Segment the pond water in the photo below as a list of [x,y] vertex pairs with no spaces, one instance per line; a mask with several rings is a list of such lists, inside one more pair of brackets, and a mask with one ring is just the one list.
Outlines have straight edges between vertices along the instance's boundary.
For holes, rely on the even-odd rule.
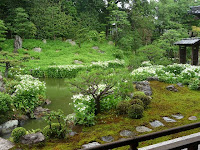
[[[51,102],[52,103],[43,107],[48,108],[51,110],[55,110],[56,111],[59,109],[61,109],[64,113],[65,116],[73,112],[72,108],[68,104],[72,102],[71,98],[72,94],[69,89],[69,88],[64,81],[64,79],[46,78],[44,79],[40,79],[40,81],[44,81],[46,84],[46,92],[47,100],[48,98]],[[34,129],[41,128],[41,129],[47,125],[43,119],[31,119],[27,121],[26,121],[24,125],[22,126],[24,127],[28,130]]]

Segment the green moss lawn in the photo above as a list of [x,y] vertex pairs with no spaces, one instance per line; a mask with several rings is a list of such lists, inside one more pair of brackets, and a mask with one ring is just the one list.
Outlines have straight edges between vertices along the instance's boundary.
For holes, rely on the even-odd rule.
[[[122,53],[121,50],[117,49],[114,45],[110,45],[106,42],[101,43],[95,42],[87,42],[83,43],[80,48],[78,45],[73,46],[68,42],[67,42],[59,40],[52,41],[54,40],[47,40],[46,44],[41,41],[43,40],[26,39],[24,40],[23,41],[23,45],[22,49],[18,50],[20,55],[24,54],[28,56],[30,56],[30,60],[22,63],[23,67],[37,67],[41,66],[43,67],[51,65],[70,65],[74,64],[74,60],[78,60],[83,62],[83,64],[88,64],[92,62],[99,61],[103,61],[114,60],[116,59],[115,54],[118,53]],[[3,44],[3,51],[13,52],[13,45],[14,41],[12,40],[6,40]],[[42,48],[42,52],[37,52],[33,51],[33,48],[38,48],[38,47]],[[94,46],[98,46],[99,49],[93,49]]]
[[[155,81],[151,81],[151,86],[153,90],[152,101],[148,109],[145,110],[143,118],[139,119],[130,119],[126,116],[119,116],[113,111],[103,113],[97,116],[97,125],[90,127],[77,127],[73,129],[79,133],[79,134],[62,141],[56,140],[51,140],[47,142],[45,147],[32,147],[32,149],[53,150],[67,150],[80,149],[82,144],[86,144],[90,142],[96,141],[103,144],[103,142],[99,139],[103,136],[112,135],[116,141],[122,138],[124,138],[119,135],[120,131],[125,129],[133,131],[137,135],[142,135],[136,131],[136,127],[142,125],[153,129],[152,133],[153,132],[159,131],[171,128],[188,124],[200,121],[200,91],[194,91],[190,90],[186,87],[180,87],[176,86],[179,91],[177,92],[172,92],[165,89],[168,84],[161,82]],[[199,132],[199,128],[194,130],[183,132],[176,134],[148,141],[142,142],[140,143],[140,147],[156,143],[167,140],[197,132]],[[179,113],[185,116],[184,118],[174,123],[167,123],[161,118],[168,115],[170,118],[172,114],[176,114]],[[150,126],[149,121],[159,120],[166,125],[163,127],[154,128],[154,129]],[[195,121],[189,121],[187,117],[196,116],[198,119]],[[117,150],[124,150],[128,149],[127,145],[126,147],[117,148]],[[142,134],[147,134],[146,132]]]

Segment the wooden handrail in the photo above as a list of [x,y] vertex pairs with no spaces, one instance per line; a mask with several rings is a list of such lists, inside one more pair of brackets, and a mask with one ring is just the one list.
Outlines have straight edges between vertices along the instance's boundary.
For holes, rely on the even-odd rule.
[[200,122],[196,123],[195,123],[178,127],[173,128],[161,131],[148,134],[135,137],[119,141],[117,141],[100,145],[94,147],[83,149],[86,150],[106,150],[119,147],[130,145],[131,149],[132,150],[137,150],[138,143],[144,141],[153,139],[168,135],[177,133],[188,130],[194,129],[200,127]]

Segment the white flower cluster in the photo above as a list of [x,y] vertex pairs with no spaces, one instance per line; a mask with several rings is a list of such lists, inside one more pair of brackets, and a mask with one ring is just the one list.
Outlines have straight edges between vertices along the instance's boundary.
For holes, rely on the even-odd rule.
[[13,88],[17,88],[16,89],[15,93],[16,95],[21,94],[25,92],[29,93],[33,96],[45,90],[46,88],[45,83],[40,81],[38,80],[40,79],[35,78],[30,75],[18,75],[16,76],[20,79],[20,83]]
[[70,71],[76,69],[83,68],[86,66],[82,65],[52,65],[54,66],[49,66],[49,68],[53,68],[66,69]]
[[145,67],[146,66],[151,66],[153,65],[149,62],[151,61],[145,61],[143,62],[142,62],[141,66]]
[[149,74],[151,76],[157,76],[156,71],[158,71],[162,70],[164,66],[160,65],[155,65],[155,66],[141,67],[137,69],[133,70],[131,74],[134,76],[135,75]]
[[123,60],[115,59],[117,60],[103,61],[105,62],[100,61],[96,62],[92,62],[92,64],[88,65],[57,65],[49,66],[49,68],[53,68],[66,69],[70,71],[74,69],[84,68],[96,66],[104,67],[104,68],[109,66],[109,64],[113,64],[124,65],[125,63],[125,61]]
[[157,77],[162,80],[171,83],[180,82],[184,82],[184,80],[190,80],[193,78],[200,79],[200,66],[194,66],[187,64],[175,64],[166,66],[158,65],[154,65],[146,67],[141,67],[132,71],[131,75],[133,75],[136,80],[140,80],[139,79],[143,80],[148,77]]
[[115,59],[117,60],[103,61],[105,62],[100,61],[96,62],[92,62],[91,66],[90,64],[91,68],[93,66],[99,66],[105,68],[109,66],[109,64],[113,64],[124,65],[125,63],[125,61],[123,60]]

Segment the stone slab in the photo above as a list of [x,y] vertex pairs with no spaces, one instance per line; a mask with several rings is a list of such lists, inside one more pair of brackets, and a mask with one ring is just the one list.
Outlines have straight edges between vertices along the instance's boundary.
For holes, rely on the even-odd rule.
[[123,130],[120,132],[120,136],[127,137],[133,137],[135,135],[132,131],[128,130]]
[[94,147],[99,145],[101,144],[97,142],[94,142],[90,143],[82,145],[82,147],[83,149],[88,148]]
[[137,132],[151,132],[153,130],[149,128],[144,126],[137,126],[136,129]]
[[176,114],[171,116],[174,117],[176,119],[180,119],[184,118],[184,116],[180,114]]
[[163,119],[167,122],[175,122],[177,121],[168,117],[163,117]]
[[165,125],[161,122],[157,120],[156,120],[152,122],[150,122],[150,125],[155,128],[158,127],[163,126]]
[[101,137],[101,140],[105,142],[110,142],[114,141],[114,138],[111,136],[105,136]]

